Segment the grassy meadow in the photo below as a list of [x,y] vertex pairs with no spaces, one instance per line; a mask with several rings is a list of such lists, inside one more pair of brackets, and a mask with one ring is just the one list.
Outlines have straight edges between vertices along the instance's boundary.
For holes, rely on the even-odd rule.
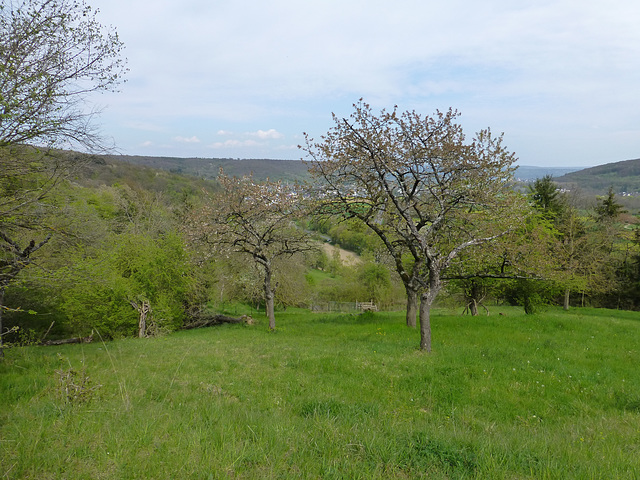
[[419,333],[404,326],[404,313],[325,314],[291,311],[277,313],[277,332],[269,333],[266,320],[258,315],[256,326],[230,325],[180,332],[164,337],[53,347],[10,348],[0,366],[0,479],[224,479],[228,478],[443,479],[640,479],[640,313],[589,309],[555,310],[526,317],[519,309],[501,308],[502,315],[470,317],[439,309],[433,315],[433,354],[419,352]]

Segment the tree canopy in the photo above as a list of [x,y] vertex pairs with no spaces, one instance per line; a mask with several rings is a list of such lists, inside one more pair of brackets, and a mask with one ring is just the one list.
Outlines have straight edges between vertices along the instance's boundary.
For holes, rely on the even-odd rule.
[[615,198],[615,192],[611,186],[606,197],[602,197],[598,200],[598,204],[595,209],[595,213],[597,216],[598,220],[604,222],[616,220],[620,214],[628,212],[623,207]]
[[255,182],[251,176],[239,177],[227,177],[221,170],[218,180],[222,187],[222,191],[215,195],[209,197],[202,207],[194,211],[189,224],[189,234],[194,244],[203,244],[218,254],[224,251],[224,247],[231,251],[249,256],[262,268],[264,296],[270,329],[275,329],[274,299],[277,285],[273,283],[274,261],[280,257],[293,255],[314,249],[307,232],[297,227],[294,222],[301,210],[302,198],[295,186],[278,182]]
[[[342,209],[351,217],[359,218],[377,233],[395,258],[399,258],[398,249],[407,251],[413,259],[414,273],[422,289],[420,309],[421,349],[431,349],[430,308],[442,287],[443,276],[462,252],[494,241],[521,224],[527,210],[525,199],[513,191],[511,183],[516,157],[502,145],[502,136],[494,136],[489,129],[479,131],[471,141],[467,141],[460,124],[456,122],[459,113],[451,110],[424,117],[414,111],[399,113],[396,109],[376,115],[368,104],[360,101],[349,118],[334,117],[335,126],[317,143],[307,137],[305,150],[312,161],[312,172],[326,184],[328,203]],[[399,272],[405,268],[403,262],[395,261]]]
[[97,20],[97,12],[80,0],[15,0],[0,6],[0,146],[23,143],[46,145],[73,145],[93,149],[102,147],[101,140],[91,122],[96,110],[86,110],[85,100],[91,92],[114,90],[121,81],[126,69],[121,53],[123,46],[115,30],[103,27]]

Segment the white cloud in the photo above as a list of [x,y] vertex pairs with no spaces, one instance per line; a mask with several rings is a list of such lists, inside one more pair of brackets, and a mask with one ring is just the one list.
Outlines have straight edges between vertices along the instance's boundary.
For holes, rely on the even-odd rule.
[[259,143],[253,140],[231,140],[231,139],[224,142],[217,142],[210,144],[210,147],[217,149],[224,148],[253,147],[260,145]]
[[274,129],[270,129],[266,131],[260,130],[256,131],[258,132],[252,132],[248,134],[254,136],[264,140],[269,139],[279,139],[284,137],[284,135]]
[[200,139],[195,136],[194,136],[187,138],[180,136],[178,136],[174,138],[174,140],[180,143],[200,143]]
[[233,132],[224,130],[218,130],[217,135],[224,136],[233,135]]

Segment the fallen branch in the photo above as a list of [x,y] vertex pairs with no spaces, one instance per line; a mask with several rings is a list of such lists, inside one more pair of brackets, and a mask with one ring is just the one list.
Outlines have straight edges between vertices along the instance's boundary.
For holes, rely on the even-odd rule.
[[220,325],[226,323],[235,324],[239,324],[243,323],[249,325],[253,325],[254,321],[251,316],[243,315],[240,317],[232,317],[220,314],[215,314],[217,315],[206,316],[183,326],[182,329],[192,329]]
[[77,337],[65,339],[55,340],[51,340],[41,343],[45,346],[64,345],[68,344],[87,343],[91,343],[93,339],[93,333],[88,337]]

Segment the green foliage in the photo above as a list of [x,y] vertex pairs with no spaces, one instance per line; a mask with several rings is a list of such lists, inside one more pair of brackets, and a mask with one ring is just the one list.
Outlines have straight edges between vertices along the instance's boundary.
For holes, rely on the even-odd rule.
[[499,285],[497,297],[511,305],[519,305],[523,307],[526,314],[530,315],[540,312],[544,306],[551,304],[561,293],[560,288],[554,282],[541,280],[525,279],[505,281]]
[[115,272],[93,262],[86,262],[76,268],[73,285],[65,293],[65,299],[61,307],[68,319],[69,326],[76,332],[83,333],[95,329],[106,338],[118,338],[124,336],[133,336],[136,331],[138,316],[129,303],[131,294],[126,281]]
[[161,193],[172,205],[183,207],[197,201],[202,195],[204,191],[214,191],[220,188],[216,182],[198,177],[192,177],[155,169],[145,166],[133,164],[119,159],[120,157],[75,154],[80,164],[80,168],[76,169],[74,180],[83,186],[94,189],[100,189],[106,187],[126,187],[134,191],[145,191],[156,194]]
[[136,234],[122,234],[113,238],[113,244],[94,258],[83,260],[76,264],[74,271],[64,270],[65,275],[71,275],[62,308],[68,317],[71,325],[78,331],[97,329],[103,336],[112,337],[133,335],[136,331],[138,316],[130,302],[145,300],[150,302],[155,323],[162,329],[175,330],[181,326],[184,316],[184,308],[191,285],[191,278],[188,273],[188,260],[179,235],[170,233],[155,240]]
[[150,321],[159,331],[173,330],[181,326],[187,304],[194,298],[193,289],[195,285],[190,274],[190,260],[183,247],[172,212],[172,206],[157,194],[128,186],[88,188],[63,183],[54,198],[57,215],[46,219],[56,233],[47,249],[47,255],[41,257],[38,266],[46,268],[25,270],[21,284],[15,284],[7,292],[7,302],[37,310],[38,315],[33,319],[20,312],[7,315],[8,324],[37,329],[43,333],[51,322],[56,321],[50,336],[83,335],[96,328],[106,338],[133,335],[136,331],[138,316],[131,303],[144,300],[151,303],[152,313]]
[[391,287],[391,283],[389,270],[386,266],[372,262],[366,262],[359,266],[357,275],[360,284],[362,285],[365,299],[373,301],[378,305],[388,299]]
[[380,247],[380,242],[376,235],[361,222],[354,220],[350,220],[337,223],[330,228],[328,233],[334,244],[338,244],[343,248],[361,255],[367,252],[373,252]]

